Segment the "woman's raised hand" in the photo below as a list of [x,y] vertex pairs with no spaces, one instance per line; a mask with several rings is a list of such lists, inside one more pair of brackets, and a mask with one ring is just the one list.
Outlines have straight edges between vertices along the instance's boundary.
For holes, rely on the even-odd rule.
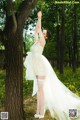
[[41,18],[42,16],[42,12],[40,10],[37,14],[38,18],[42,19]]

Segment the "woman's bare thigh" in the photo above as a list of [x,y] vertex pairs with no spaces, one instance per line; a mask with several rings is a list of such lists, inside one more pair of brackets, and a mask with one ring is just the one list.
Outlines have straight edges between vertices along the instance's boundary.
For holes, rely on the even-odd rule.
[[47,77],[46,76],[42,76],[36,75],[37,80],[43,80]]

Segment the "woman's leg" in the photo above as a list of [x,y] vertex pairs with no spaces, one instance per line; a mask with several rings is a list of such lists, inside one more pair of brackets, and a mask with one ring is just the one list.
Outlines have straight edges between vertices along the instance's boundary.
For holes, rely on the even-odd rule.
[[[36,114],[39,114],[40,112],[40,102],[39,98],[40,96],[39,85],[38,85],[37,98],[37,110]],[[37,85],[38,83],[38,76],[36,76],[37,80]]]
[[44,93],[43,88],[45,80],[45,76],[38,76],[37,81],[38,79],[38,86],[37,99],[37,114],[44,115]]
[[35,113],[39,114],[40,112],[40,96],[39,85],[38,85],[37,98],[37,112]]

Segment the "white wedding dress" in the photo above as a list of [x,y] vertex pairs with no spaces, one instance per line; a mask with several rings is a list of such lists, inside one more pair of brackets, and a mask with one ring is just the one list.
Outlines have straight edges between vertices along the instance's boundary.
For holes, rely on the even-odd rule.
[[77,110],[77,116],[74,117],[74,120],[80,120],[80,97],[79,97],[68,89],[57,77],[53,69],[47,59],[42,55],[43,49],[43,48],[38,41],[36,43],[31,46],[30,51],[29,53],[28,51],[26,58],[24,62],[24,66],[26,67],[26,79],[29,80],[34,80],[33,89],[32,97],[33,96],[37,93],[37,91],[38,89],[36,75],[42,76],[40,75],[46,75],[45,84],[44,82],[44,86],[43,90],[44,88],[45,104],[45,111],[47,108],[50,112],[52,117],[55,118],[57,119],[55,120],[71,120],[71,119],[69,115],[69,110]]

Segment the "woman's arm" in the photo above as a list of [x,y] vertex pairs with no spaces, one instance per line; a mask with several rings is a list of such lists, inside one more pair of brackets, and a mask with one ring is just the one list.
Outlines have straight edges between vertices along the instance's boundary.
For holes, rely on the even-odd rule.
[[38,17],[38,19],[35,30],[36,33],[39,33],[39,30],[41,30],[41,20],[42,14],[40,10],[37,15]]
[[[37,15],[38,15],[38,21],[36,25],[35,32],[35,38],[37,34],[37,37],[40,37],[38,38],[39,40],[39,41],[43,47],[45,45],[45,41],[43,33],[41,29],[41,20],[42,14],[40,10]],[[40,36],[38,36],[38,35],[39,35]],[[36,38],[35,39],[36,41]]]
[[39,31],[41,30],[41,18],[42,14],[40,10],[37,15],[38,16],[38,20],[35,28],[34,37],[34,42],[36,42],[39,38],[38,39],[39,35]]

